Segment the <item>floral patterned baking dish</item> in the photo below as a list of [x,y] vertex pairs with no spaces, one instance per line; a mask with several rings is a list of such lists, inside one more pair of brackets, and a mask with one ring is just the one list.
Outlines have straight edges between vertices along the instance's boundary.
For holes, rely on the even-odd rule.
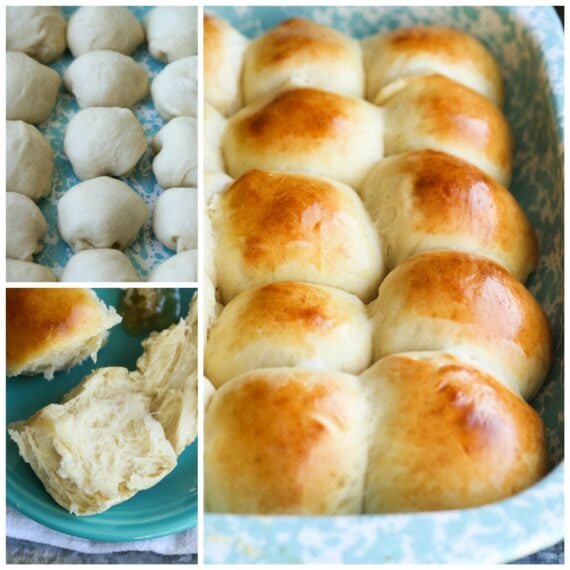
[[421,24],[447,25],[469,32],[484,42],[501,64],[506,88],[506,112],[515,136],[516,152],[511,190],[527,212],[538,234],[541,247],[540,267],[527,284],[547,313],[553,331],[555,358],[546,382],[532,404],[546,423],[551,470],[547,476],[533,487],[507,500],[477,508],[433,513],[326,517],[206,515],[204,529],[204,559],[207,563],[495,563],[511,561],[555,543],[563,538],[563,498],[564,476],[563,453],[564,420],[563,415],[563,128],[564,52],[562,27],[552,7],[294,7],[218,7],[205,10],[225,18],[247,36],[254,37],[284,19],[296,16],[307,17],[358,38],[380,31]]

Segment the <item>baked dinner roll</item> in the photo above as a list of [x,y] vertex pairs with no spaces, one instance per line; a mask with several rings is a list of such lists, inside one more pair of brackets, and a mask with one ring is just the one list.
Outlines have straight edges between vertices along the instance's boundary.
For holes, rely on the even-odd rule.
[[214,394],[205,416],[205,452],[204,456],[206,508],[213,512],[267,514],[317,514],[326,515],[360,513],[361,509],[367,451],[368,421],[367,406],[362,386],[356,377],[343,373],[282,368],[261,370],[244,374],[227,383]]
[[381,89],[394,80],[410,76],[437,74],[443,75],[476,91],[497,105],[502,106],[504,98],[502,78],[498,64],[486,48],[475,37],[455,29],[437,26],[418,26],[416,27],[399,29],[365,38],[362,43],[367,84],[366,95],[369,100],[373,101]]
[[352,189],[334,180],[270,171],[252,170],[239,178],[224,192],[216,196],[210,204],[215,242],[215,257],[222,300],[226,303],[241,292],[259,285],[286,280],[303,281],[336,287],[356,295],[366,302],[373,298],[383,272],[382,254],[379,239],[361,201]]
[[242,106],[241,83],[242,64],[248,40],[227,22],[210,14],[205,14],[203,22],[204,44],[204,95],[205,101],[225,116],[233,114]]
[[96,361],[96,355],[107,337],[107,331],[122,320],[112,307],[107,307],[99,300],[94,292],[87,289],[53,288],[43,289],[39,288],[21,289],[9,287],[6,291],[6,351],[7,373],[10,376],[43,374],[47,379],[51,379],[56,371],[72,367],[89,357]]
[[264,96],[274,93],[292,80],[298,85],[305,85],[352,97],[362,98],[364,94],[365,81],[360,44],[355,40],[327,26],[301,18],[293,18],[282,22],[253,41],[247,49],[244,61],[243,78],[244,101],[248,104]]
[[371,330],[365,307],[357,297],[338,289],[294,281],[284,281],[263,286],[243,292],[226,305],[218,319],[211,329],[205,355],[205,373],[217,388],[243,372],[262,368],[279,367],[295,367],[357,373],[365,369],[371,362]]
[[395,81],[381,90],[374,102],[384,109],[385,133],[384,143],[386,157],[406,151],[429,148],[446,152],[469,161],[508,188],[511,179],[513,143],[509,126],[501,110],[480,94],[442,75],[410,77]]
[[438,251],[419,254],[395,268],[385,279],[379,289],[379,295],[370,307],[373,329],[373,357],[377,360],[391,354],[411,351],[444,350],[455,349],[465,354],[483,368],[491,371],[502,382],[525,399],[530,399],[537,391],[544,379],[550,365],[552,353],[552,341],[547,319],[540,306],[523,285],[509,272],[494,262],[478,255],[451,251]]
[[445,153],[431,150],[412,151],[384,159],[371,170],[360,189],[360,194],[383,243],[386,265],[388,271],[417,253],[440,249],[471,251],[488,257],[510,270],[523,283],[529,274],[536,269],[538,261],[538,246],[535,233],[525,213],[509,191],[470,163]]
[[422,352],[393,355],[378,362],[359,378],[369,391],[373,417],[364,499],[364,513],[381,513],[431,511],[473,507],[507,498],[531,486],[547,473],[547,452],[544,428],[539,415],[525,402],[501,384],[497,379],[454,355],[442,352]]
[[383,155],[383,132],[382,111],[365,101],[311,88],[292,88],[271,97],[263,99],[245,108],[229,119],[222,146],[228,174],[237,177],[253,168],[269,169],[329,177],[354,187],[358,186],[368,171]]
[[205,172],[224,172],[225,168],[221,145],[223,135],[226,125],[226,120],[215,108],[204,102],[203,121],[204,119],[204,142],[205,146],[204,153],[204,168]]

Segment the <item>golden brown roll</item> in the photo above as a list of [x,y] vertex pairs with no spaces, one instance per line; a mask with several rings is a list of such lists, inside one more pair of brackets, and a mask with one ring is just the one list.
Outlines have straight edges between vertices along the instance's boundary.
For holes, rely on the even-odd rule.
[[238,110],[242,106],[241,83],[241,73],[244,54],[248,44],[248,40],[229,24],[223,20],[209,14],[204,14],[204,93],[205,101],[211,105],[224,115],[230,115]]
[[531,486],[547,473],[547,453],[544,429],[540,417],[531,407],[492,376],[452,354],[439,352],[422,352],[393,355],[378,362],[359,378],[370,392],[371,407],[374,411],[364,499],[364,513],[381,513],[430,511],[473,507],[507,498]]
[[205,141],[204,158],[204,168],[205,172],[224,172],[225,168],[221,147],[221,141],[226,125],[226,120],[218,111],[207,103],[204,103],[204,137]]
[[365,301],[371,300],[377,289],[383,269],[380,241],[360,199],[352,189],[333,180],[271,171],[252,170],[239,178],[224,192],[214,197],[210,204],[214,237],[217,274],[222,300],[225,304],[241,292],[259,285],[286,280],[303,281],[335,287],[356,295]]
[[550,365],[552,352],[552,340],[547,319],[540,306],[523,285],[509,272],[494,262],[478,255],[451,251],[439,251],[419,254],[395,268],[386,278],[380,287],[378,297],[370,307],[373,329],[373,355],[374,361],[392,354],[410,351],[443,350],[454,349],[466,355],[483,368],[490,371],[507,386],[526,399],[530,399],[542,383]]
[[72,367],[90,356],[95,362],[97,353],[107,337],[107,331],[122,320],[112,307],[106,307],[93,291],[86,289],[54,288],[36,288],[26,289],[8,288],[6,292],[6,350],[7,372],[10,376],[43,374],[47,379],[51,379],[56,371]]
[[509,191],[470,163],[446,153],[430,150],[412,151],[384,159],[372,169],[359,189],[365,205],[380,235],[384,248],[386,267],[389,271],[413,255],[426,251],[444,249],[470,251],[490,258],[508,269],[522,282],[536,269],[538,261],[538,245],[535,233],[525,213]]
[[386,156],[408,151],[429,148],[446,152],[469,161],[508,188],[511,178],[513,146],[512,136],[507,122],[501,110],[480,94],[442,75],[410,77],[395,81],[382,89],[374,102],[384,108],[385,133],[384,143]]
[[361,384],[356,377],[342,373],[281,368],[261,370],[244,374],[227,383],[214,394],[207,411],[205,421],[205,507],[213,512],[274,514],[343,514],[360,513],[366,463],[368,423],[366,402]]
[[292,80],[293,84],[309,86],[344,95],[360,98],[364,97],[365,78],[360,45],[357,41],[327,26],[301,18],[292,18],[282,22],[259,37],[251,43],[245,55],[243,73],[243,87],[245,104],[249,104],[261,97],[274,93]]
[[326,176],[355,187],[360,183],[368,171],[383,155],[383,130],[381,110],[365,101],[311,88],[291,88],[276,95],[265,98],[243,109],[230,119],[222,141],[222,147],[228,173],[235,178],[253,168],[258,168],[303,173],[318,176]]
[[394,80],[410,76],[437,74],[443,75],[476,91],[497,105],[502,106],[504,98],[503,87],[499,66],[487,49],[474,37],[461,31],[450,28],[435,26],[419,26],[400,29],[366,38],[362,42],[367,83],[366,90],[368,100],[374,101],[380,89]]
[[242,373],[261,368],[280,367],[294,367],[359,373],[371,363],[371,327],[365,307],[357,297],[338,289],[292,281],[284,281],[263,286],[243,292],[226,305],[218,319],[211,329],[205,355],[205,372],[212,382],[218,387]]

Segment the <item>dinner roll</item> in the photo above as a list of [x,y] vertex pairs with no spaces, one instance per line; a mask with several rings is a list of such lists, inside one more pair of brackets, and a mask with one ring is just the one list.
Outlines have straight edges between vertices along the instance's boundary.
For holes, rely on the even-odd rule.
[[6,282],[57,282],[58,278],[51,269],[40,264],[11,259],[6,259]]
[[33,200],[37,200],[48,195],[51,189],[53,174],[53,150],[44,136],[37,128],[23,121],[6,121],[6,191],[11,192],[16,192],[24,195]]
[[69,20],[67,34],[68,45],[72,55],[76,58],[90,51],[105,50],[116,51],[129,56],[144,41],[143,27],[135,15],[127,7],[111,6],[82,6],[72,14]]
[[6,257],[26,261],[32,261],[33,254],[38,253],[43,247],[42,241],[47,234],[48,225],[40,209],[30,198],[22,194],[11,192],[6,192]]
[[61,82],[59,74],[52,69],[39,63],[24,53],[8,51],[6,55],[6,120],[21,120],[28,123],[37,124],[46,120],[50,114],[55,104]]
[[509,126],[501,110],[480,94],[442,75],[410,77],[395,81],[380,91],[375,102],[383,107],[385,124],[384,153],[388,156],[406,151],[429,148],[446,152],[469,161],[508,188],[510,182],[512,167],[513,141]]
[[61,275],[61,281],[66,282],[132,282],[141,281],[129,258],[123,253],[115,249],[86,249],[78,252],[69,259]]
[[277,367],[294,367],[359,373],[371,363],[371,329],[364,305],[357,297],[338,289],[292,281],[282,281],[243,292],[227,304],[211,330],[205,354],[205,372],[217,388],[243,372],[262,368]]
[[366,91],[368,100],[373,101],[381,89],[394,80],[410,76],[437,74],[443,75],[476,91],[497,105],[502,106],[504,98],[503,87],[499,66],[493,57],[480,41],[471,35],[455,29],[437,26],[419,26],[410,28],[403,28],[365,38],[362,43],[367,82]]
[[197,54],[197,6],[161,6],[151,9],[146,15],[144,21],[149,51],[154,58],[167,63],[189,56]]
[[204,95],[205,101],[226,116],[233,114],[242,106],[241,77],[243,58],[249,41],[229,24],[221,19],[209,14],[205,14],[203,22],[204,44]]
[[430,150],[412,151],[384,159],[371,170],[360,189],[360,194],[385,247],[385,258],[388,271],[415,254],[430,250],[445,249],[471,251],[492,259],[509,270],[523,283],[529,274],[536,269],[538,261],[538,246],[535,233],[525,213],[510,192],[476,167],[463,160],[442,152]]
[[198,253],[196,249],[193,249],[181,252],[174,255],[154,268],[150,273],[148,279],[151,282],[169,282],[196,283],[198,280],[198,270],[197,261]]
[[370,392],[371,408],[374,412],[364,498],[364,513],[385,513],[431,511],[474,507],[504,499],[531,486],[547,473],[547,452],[544,428],[540,417],[531,407],[492,376],[452,354],[441,352],[421,352],[393,355],[378,362],[359,378]]
[[292,88],[267,99],[261,100],[245,108],[229,119],[227,128],[223,138],[223,151],[228,173],[233,177],[237,177],[251,169],[256,168],[295,172],[329,177],[354,187],[358,186],[368,171],[383,155],[383,125],[381,111],[365,101],[347,97],[312,88]]
[[383,264],[379,239],[361,201],[352,189],[334,180],[271,171],[253,170],[240,177],[224,192],[214,198],[212,218],[215,246],[215,257],[222,300],[226,303],[241,292],[259,285],[285,280],[303,281],[336,287],[356,295],[365,301],[371,300],[375,293],[383,272]]
[[479,366],[491,371],[503,383],[525,399],[530,399],[536,392],[546,376],[552,358],[552,341],[547,318],[539,305],[523,285],[509,272],[494,262],[475,254],[449,251],[439,251],[419,254],[395,268],[386,278],[380,287],[378,297],[370,307],[373,327],[373,352],[375,361],[391,354],[409,351],[441,350],[456,349],[473,359]]
[[210,381],[205,377],[203,377],[203,383],[202,381],[203,391],[203,407],[206,411],[208,407],[216,390]]
[[59,7],[38,6],[6,6],[6,49],[10,51],[21,51],[44,64],[50,63],[60,58],[66,48],[66,24],[64,16]]
[[122,320],[112,307],[106,307],[93,291],[86,289],[54,288],[42,289],[38,288],[18,289],[9,287],[6,291],[6,351],[7,373],[10,376],[43,374],[47,379],[51,379],[56,371],[72,367],[89,357],[96,361],[97,353],[107,338],[107,331]]
[[206,508],[214,512],[263,514],[330,515],[359,513],[361,509],[367,451],[368,411],[361,383],[356,377],[343,373],[282,368],[260,370],[244,374],[227,383],[215,393],[206,413],[204,463]]
[[305,85],[352,97],[360,98],[364,96],[365,79],[360,44],[355,40],[327,26],[301,18],[293,18],[281,22],[251,43],[245,55],[243,74],[244,103],[248,104],[264,96],[274,93],[292,80],[298,85]]
[[153,216],[153,229],[156,236],[161,243],[170,249],[180,252],[192,249],[197,249],[198,234],[197,223],[197,190],[193,188],[170,188],[161,194],[156,201]]
[[215,108],[204,102],[204,113],[203,117],[204,123],[204,142],[205,146],[204,153],[204,166],[205,172],[224,172],[225,168],[221,146],[223,134],[226,127],[226,120]]

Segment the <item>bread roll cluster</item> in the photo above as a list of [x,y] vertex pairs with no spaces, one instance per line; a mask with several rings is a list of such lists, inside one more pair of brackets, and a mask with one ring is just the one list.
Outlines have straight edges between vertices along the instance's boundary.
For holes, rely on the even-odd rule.
[[205,321],[209,323],[205,362],[208,403],[205,421],[205,507],[213,512],[275,514],[331,514],[410,512],[472,507],[504,499],[532,485],[546,473],[548,461],[544,425],[528,402],[542,385],[552,358],[551,336],[546,315],[522,283],[538,265],[538,242],[529,220],[508,189],[512,172],[513,139],[502,109],[504,94],[499,66],[480,41],[460,31],[438,27],[416,27],[375,35],[359,42],[321,24],[297,18],[283,22],[252,41],[216,16],[207,15],[204,22],[206,221],[207,276]]

